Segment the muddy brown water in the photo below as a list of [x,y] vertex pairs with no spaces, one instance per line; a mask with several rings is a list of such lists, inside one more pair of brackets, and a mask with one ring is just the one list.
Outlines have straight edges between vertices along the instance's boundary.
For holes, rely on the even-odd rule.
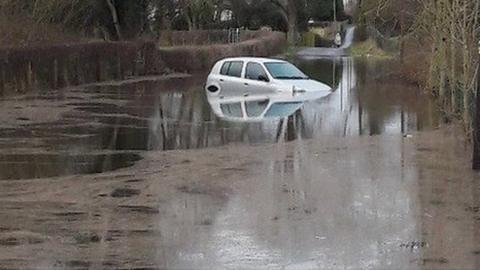
[[[203,91],[205,76],[197,76],[153,82],[141,82],[117,86],[94,86],[49,92],[44,92],[0,100],[2,114],[7,115],[0,119],[0,180],[41,178],[75,174],[99,173],[133,165],[144,151],[157,150],[193,149],[219,146],[232,143],[255,144],[318,138],[326,135],[343,136],[372,136],[384,134],[401,134],[433,128],[439,123],[433,102],[414,86],[389,75],[392,63],[388,61],[365,61],[348,58],[334,59],[294,60],[312,78],[333,86],[335,91],[328,97],[308,102],[293,115],[285,119],[271,120],[258,123],[235,123],[219,120],[212,112]],[[42,113],[46,115],[58,114],[54,119],[44,120]]]

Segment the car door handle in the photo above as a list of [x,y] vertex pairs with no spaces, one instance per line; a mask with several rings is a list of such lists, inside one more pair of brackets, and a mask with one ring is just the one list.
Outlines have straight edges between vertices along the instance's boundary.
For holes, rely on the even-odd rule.
[[245,87],[246,86],[250,85],[248,83],[244,83]]
[[224,82],[224,79],[221,79],[218,81],[223,82]]

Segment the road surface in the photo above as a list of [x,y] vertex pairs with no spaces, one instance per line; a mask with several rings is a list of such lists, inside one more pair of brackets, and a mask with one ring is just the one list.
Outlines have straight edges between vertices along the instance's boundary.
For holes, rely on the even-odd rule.
[[348,50],[353,43],[355,28],[354,26],[349,26],[346,30],[344,41],[342,45],[338,48],[313,47],[305,48],[297,52],[297,56],[304,58],[330,57],[335,57],[348,56],[349,52]]

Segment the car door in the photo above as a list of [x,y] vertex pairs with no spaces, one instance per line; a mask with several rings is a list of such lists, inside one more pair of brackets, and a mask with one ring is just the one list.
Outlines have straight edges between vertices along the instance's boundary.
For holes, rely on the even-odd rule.
[[244,61],[228,61],[223,64],[221,69],[219,79],[219,83],[223,93],[228,95],[228,93],[238,93],[244,90],[243,85],[242,73],[243,69]]
[[244,85],[245,93],[248,94],[269,93],[274,91],[268,75],[264,68],[260,63],[254,62],[248,62],[245,69],[244,81]]

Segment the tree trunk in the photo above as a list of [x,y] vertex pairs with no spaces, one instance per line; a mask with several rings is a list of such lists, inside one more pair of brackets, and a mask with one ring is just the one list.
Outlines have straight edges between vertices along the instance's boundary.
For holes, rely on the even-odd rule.
[[[472,12],[473,17],[473,24],[471,30],[471,38],[470,49],[475,51],[474,55],[476,60],[477,68],[477,72],[473,75],[476,80],[476,83],[474,87],[475,90],[472,89],[472,95],[475,96],[474,113],[471,114],[474,115],[473,128],[473,142],[474,146],[473,157],[473,161],[472,168],[475,170],[480,170],[480,54],[479,31],[479,15],[480,3],[477,1]],[[471,63],[475,61],[471,61]]]
[[477,78],[476,89],[475,116],[474,129],[473,137],[474,143],[473,164],[473,166],[472,166],[474,170],[480,170],[480,66],[477,70],[477,75],[476,73]]
[[440,61],[439,65],[440,71],[440,73],[439,95],[441,104],[444,106],[448,104],[447,100],[447,82],[446,84],[447,78],[448,65],[447,54],[447,46],[446,39],[442,38],[440,42],[439,59]]
[[186,21],[189,29],[189,31],[196,30],[195,19],[194,20],[194,15],[189,15],[190,11],[186,11],[185,16]]
[[446,68],[445,64],[444,59],[442,59],[440,65],[440,75],[439,90],[439,94],[440,102],[442,105],[443,106],[447,103],[446,100]]
[[469,104],[469,86],[468,77],[469,79],[468,73],[469,67],[468,69],[469,64],[468,63],[470,59],[468,57],[468,49],[467,45],[464,45],[462,52],[463,56],[463,78],[462,82],[463,92],[463,118],[465,122],[465,123],[468,127],[470,125]]
[[470,59],[468,58],[467,31],[467,11],[466,9],[468,4],[465,0],[464,3],[462,13],[461,27],[462,59],[462,79],[463,101],[463,119],[467,127],[470,123],[469,119],[468,106],[468,63]]
[[400,45],[400,63],[402,64],[404,63],[405,45],[405,13],[404,9],[405,5],[404,1],[401,1],[400,14],[400,41],[399,39]]
[[434,90],[436,85],[435,84],[435,79],[436,65],[437,67],[436,60],[436,54],[435,49],[436,43],[434,38],[433,43],[431,46],[430,65],[427,82],[428,88]]
[[115,0],[106,0],[106,2],[108,6],[109,7],[116,33],[118,40],[122,40],[121,26],[120,25],[117,11],[115,5]]
[[[467,128],[467,130],[470,130],[471,121],[470,112],[470,93],[469,82],[470,62],[469,51],[466,38],[467,38],[465,34],[464,36],[463,35],[464,39],[465,44],[464,44],[462,52],[463,56],[463,111],[463,119]],[[466,30],[463,31],[466,32]]]
[[197,30],[200,29],[199,26],[197,19],[196,14],[193,14],[192,16],[192,20],[193,30]]
[[288,25],[289,25],[288,34],[288,40],[290,44],[296,44],[297,38],[297,12],[295,2],[295,0],[288,0],[287,5]]
[[[455,22],[453,18],[450,23],[450,84],[451,106],[451,110],[454,114],[458,112],[457,91],[457,75],[456,71],[457,61],[456,59],[457,55],[455,36]],[[452,9],[453,13],[456,7],[455,1],[453,1]]]

